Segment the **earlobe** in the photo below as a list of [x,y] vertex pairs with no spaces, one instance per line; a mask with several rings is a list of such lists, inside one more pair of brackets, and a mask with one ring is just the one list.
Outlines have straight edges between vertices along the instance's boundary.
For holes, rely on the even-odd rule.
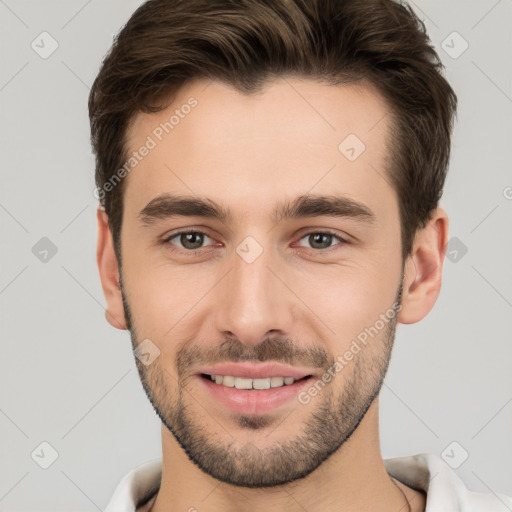
[[405,263],[403,291],[402,308],[398,316],[398,323],[409,324],[417,322],[425,317],[433,307],[439,295],[442,281],[442,269],[446,248],[448,233],[448,218],[446,212],[439,206],[433,213],[431,219],[424,228],[417,231],[412,251]]
[[101,205],[97,211],[98,230],[97,249],[97,261],[102,287],[106,302],[105,318],[112,326],[123,331],[127,329],[121,292],[119,285],[119,270],[117,258],[114,249],[112,236],[108,224],[108,216]]

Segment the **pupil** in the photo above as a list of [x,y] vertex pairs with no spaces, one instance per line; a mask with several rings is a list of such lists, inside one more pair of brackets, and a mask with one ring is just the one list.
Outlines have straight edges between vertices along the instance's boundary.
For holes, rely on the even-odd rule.
[[[202,235],[198,233],[186,233],[181,235],[181,240],[180,241],[185,248],[192,249],[200,248],[202,244]],[[193,241],[197,238],[195,242]]]
[[[319,233],[311,235],[310,236],[310,242],[312,246],[318,248],[318,245],[322,246],[319,248],[325,248],[329,246],[332,240],[332,235],[326,234]],[[322,238],[325,238],[323,246],[322,245]]]

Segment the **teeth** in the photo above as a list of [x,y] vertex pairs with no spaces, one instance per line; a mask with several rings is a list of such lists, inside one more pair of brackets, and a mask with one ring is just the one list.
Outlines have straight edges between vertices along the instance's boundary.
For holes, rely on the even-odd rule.
[[253,385],[253,381],[252,379],[240,378],[238,377],[234,379],[235,388],[240,389],[252,389]]
[[254,379],[252,382],[252,387],[255,389],[260,389],[258,390],[265,389],[269,389],[271,386],[271,379],[269,378],[257,378],[259,379]]
[[282,377],[272,377],[270,380],[270,386],[273,387],[279,387],[283,386],[284,382],[284,378]]
[[229,387],[235,387],[235,378],[231,376],[223,376],[222,379],[222,384]]
[[211,380],[218,384],[224,385],[228,387],[234,387],[238,389],[245,390],[253,389],[258,390],[280,387],[292,384],[296,381],[293,377],[281,377],[261,378],[253,379],[229,376],[215,375],[210,375]]

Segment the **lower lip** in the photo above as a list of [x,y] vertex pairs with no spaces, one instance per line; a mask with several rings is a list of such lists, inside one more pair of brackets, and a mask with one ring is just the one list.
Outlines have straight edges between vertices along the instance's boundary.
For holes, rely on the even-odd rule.
[[228,408],[233,412],[239,414],[262,414],[270,412],[295,398],[301,389],[309,384],[313,377],[310,377],[297,381],[292,384],[279,387],[262,390],[243,390],[218,384],[210,379],[197,375],[198,378],[216,400]]

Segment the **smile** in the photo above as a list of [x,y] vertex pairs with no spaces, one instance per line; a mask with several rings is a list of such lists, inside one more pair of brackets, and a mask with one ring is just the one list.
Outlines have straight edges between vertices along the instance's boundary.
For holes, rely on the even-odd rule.
[[220,375],[212,375],[202,374],[202,377],[209,378],[217,384],[220,385],[241,390],[263,390],[291,385],[295,382],[310,377],[309,375],[301,378],[287,377],[279,377],[257,378],[253,379],[249,378],[236,377],[227,375],[226,376]]

